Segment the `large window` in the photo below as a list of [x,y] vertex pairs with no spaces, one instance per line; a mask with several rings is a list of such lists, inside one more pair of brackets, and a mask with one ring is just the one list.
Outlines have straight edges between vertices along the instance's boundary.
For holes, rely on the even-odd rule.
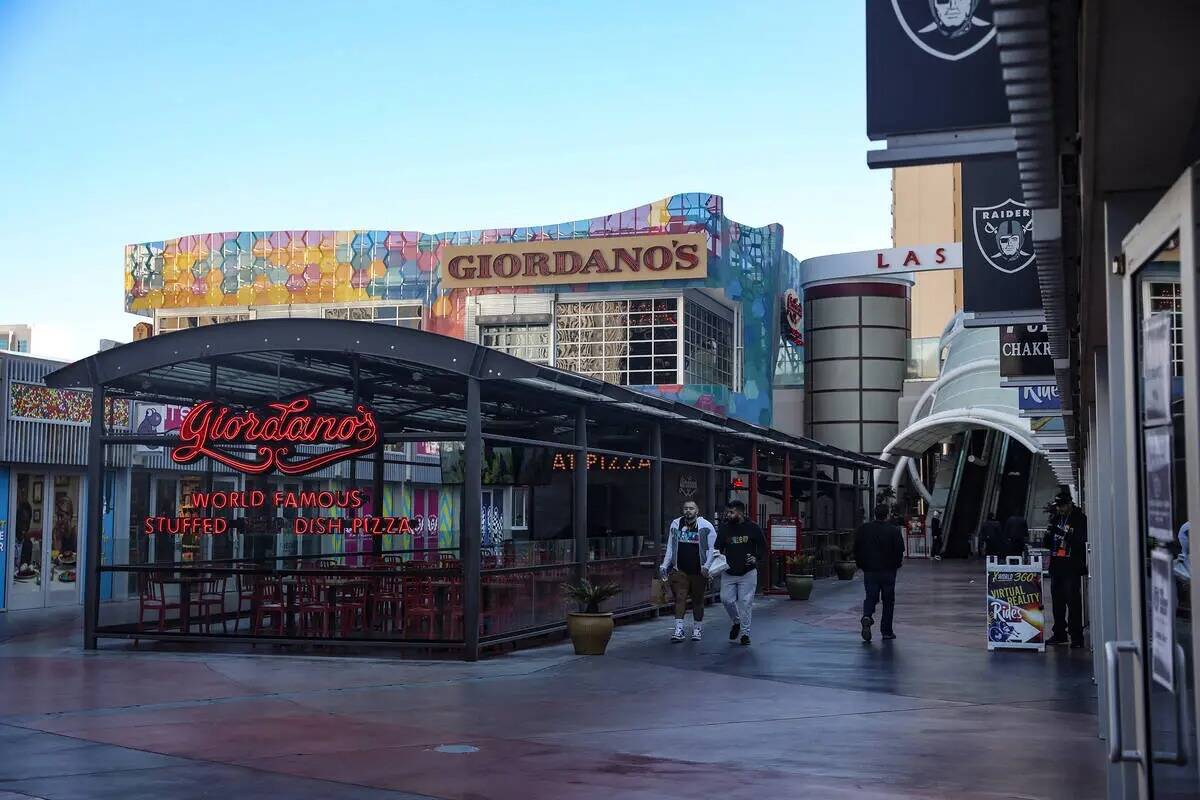
[[1181,283],[1172,281],[1152,281],[1145,284],[1145,300],[1146,316],[1164,312],[1171,314],[1171,345],[1172,373],[1175,378],[1183,375],[1182,303]]
[[158,333],[171,332],[216,324],[249,320],[251,316],[248,312],[243,313],[184,315],[161,316],[158,320]]
[[679,298],[603,300],[559,303],[555,310],[557,338],[555,366],[621,385],[675,384],[680,382],[679,357]]
[[684,357],[684,382],[690,384],[719,385],[734,388],[734,368],[733,323],[728,316],[719,314],[703,305],[689,300],[685,304],[684,333],[685,338]]
[[406,305],[402,306],[358,306],[338,308],[324,308],[324,318],[329,319],[336,319],[362,321],[369,321],[417,329],[421,329],[421,308],[417,305]]
[[480,327],[480,343],[487,346],[535,363],[550,365],[550,329],[548,324],[520,324],[506,325],[486,325]]

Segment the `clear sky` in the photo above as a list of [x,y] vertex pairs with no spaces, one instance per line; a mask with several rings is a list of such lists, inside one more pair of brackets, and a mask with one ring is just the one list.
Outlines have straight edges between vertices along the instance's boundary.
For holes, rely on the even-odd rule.
[[123,313],[123,245],[209,231],[317,228],[449,230],[556,223],[627,209],[680,191],[707,191],[725,196],[727,215],[746,224],[783,223],[786,249],[800,257],[890,244],[890,174],[865,168],[864,8],[860,2],[656,0],[341,2],[55,2],[51,0],[0,0],[0,322],[35,324],[35,352],[72,359],[94,351],[101,337],[127,341],[137,317]]

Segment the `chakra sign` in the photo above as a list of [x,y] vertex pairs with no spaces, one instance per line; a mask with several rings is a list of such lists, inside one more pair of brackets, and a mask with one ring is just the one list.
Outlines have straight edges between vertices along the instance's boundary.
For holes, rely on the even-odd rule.
[[[285,475],[303,475],[372,449],[380,439],[374,412],[359,404],[352,415],[306,413],[312,403],[309,398],[301,398],[292,401],[268,404],[264,415],[254,410],[238,411],[208,400],[197,404],[185,416],[179,429],[181,444],[172,451],[172,460],[180,464],[190,463],[202,457],[209,457],[231,468],[247,474],[259,475],[274,469]],[[335,449],[309,454],[296,454],[297,445],[332,445]],[[254,457],[247,459],[230,451],[231,446],[254,446]]]

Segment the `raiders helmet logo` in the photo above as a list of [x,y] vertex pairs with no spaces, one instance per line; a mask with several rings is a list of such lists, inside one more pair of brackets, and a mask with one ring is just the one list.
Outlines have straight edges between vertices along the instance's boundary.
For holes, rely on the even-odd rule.
[[972,208],[972,219],[975,239],[980,251],[989,264],[1001,272],[1010,273],[1019,272],[1033,262],[1035,256],[1032,245],[1032,235],[1033,221],[1031,212],[1026,205],[1010,198],[995,206]]
[[912,41],[925,52],[943,60],[957,61],[974,54],[994,39],[996,32],[993,22],[981,15],[991,16],[989,0],[891,0],[893,8],[901,26]]

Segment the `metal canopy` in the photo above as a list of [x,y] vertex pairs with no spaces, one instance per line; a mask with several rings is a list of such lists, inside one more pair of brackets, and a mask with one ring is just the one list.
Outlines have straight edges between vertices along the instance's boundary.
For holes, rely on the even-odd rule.
[[166,334],[103,351],[46,375],[46,385],[57,388],[105,388],[110,394],[187,402],[209,397],[234,405],[257,406],[285,398],[308,394],[317,408],[344,409],[354,404],[355,392],[375,410],[385,431],[465,431],[467,424],[467,377],[485,382],[480,408],[484,435],[515,432],[524,426],[571,420],[578,405],[660,422],[666,430],[693,437],[724,436],[802,452],[843,467],[871,469],[888,466],[878,459],[696,409],[691,406],[577,374],[534,364],[486,347],[447,336],[370,322],[296,318],[227,323]]

